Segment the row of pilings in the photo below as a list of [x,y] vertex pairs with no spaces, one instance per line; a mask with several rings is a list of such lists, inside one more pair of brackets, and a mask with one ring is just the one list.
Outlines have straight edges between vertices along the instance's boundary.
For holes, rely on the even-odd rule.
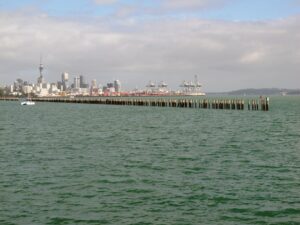
[[0,97],[0,100],[3,101],[19,101],[19,98],[15,97]]
[[249,110],[256,110],[269,111],[269,98],[264,98],[248,100],[238,99],[175,99],[171,99],[173,98],[165,99],[156,98],[151,99],[147,98],[129,98],[125,97],[111,98],[60,98],[51,97],[49,98],[34,98],[31,100],[38,102],[45,102],[68,103],[91,104],[113,105],[136,106],[141,106],[164,107],[189,108],[215,109],[236,110],[243,110],[247,108]]

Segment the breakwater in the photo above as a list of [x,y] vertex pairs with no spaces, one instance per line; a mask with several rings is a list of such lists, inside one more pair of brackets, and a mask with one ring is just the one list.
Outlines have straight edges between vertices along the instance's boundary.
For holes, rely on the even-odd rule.
[[40,102],[72,103],[85,104],[96,104],[113,105],[136,106],[168,107],[185,108],[192,108],[213,109],[236,110],[256,110],[269,111],[269,98],[251,99],[210,99],[189,98],[185,99],[163,98],[146,98],[148,97],[140,98],[118,97],[97,98],[95,97],[78,97],[72,98],[58,97],[51,97],[45,98],[32,98],[33,101]]

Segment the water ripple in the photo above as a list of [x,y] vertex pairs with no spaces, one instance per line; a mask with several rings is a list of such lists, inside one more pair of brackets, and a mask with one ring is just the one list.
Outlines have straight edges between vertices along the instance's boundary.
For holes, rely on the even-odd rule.
[[300,206],[300,137],[300,98],[273,98],[271,112],[243,112],[193,109],[192,110],[164,108],[39,103],[33,108],[21,108],[10,102],[0,102],[0,171],[0,224],[159,224],[220,224],[224,225],[243,224],[299,224]]

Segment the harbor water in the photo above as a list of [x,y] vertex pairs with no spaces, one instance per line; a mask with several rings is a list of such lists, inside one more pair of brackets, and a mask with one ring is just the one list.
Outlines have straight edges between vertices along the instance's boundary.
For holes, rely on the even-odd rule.
[[71,224],[130,224],[134,225],[159,224],[218,224],[222,225],[241,224],[300,224],[300,97],[285,96],[270,98],[270,111],[242,111],[176,108],[50,103],[39,102],[34,106],[22,106],[17,102],[0,102],[0,224],[10,225]]

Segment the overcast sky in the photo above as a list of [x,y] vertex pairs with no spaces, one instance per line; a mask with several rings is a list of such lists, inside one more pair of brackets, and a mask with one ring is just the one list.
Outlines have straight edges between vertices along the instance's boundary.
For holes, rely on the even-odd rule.
[[0,0],[0,84],[11,84],[17,77],[36,83],[40,57],[42,53],[45,69],[44,78],[51,83],[59,80],[63,71],[69,72],[71,78],[77,75],[85,75],[89,81],[96,79],[98,83],[104,84],[118,78],[125,89],[142,88],[150,81],[165,81],[175,90],[183,80],[192,80],[197,73],[205,91],[225,91],[244,88],[261,88],[265,87],[300,88],[300,0],[133,0]]

